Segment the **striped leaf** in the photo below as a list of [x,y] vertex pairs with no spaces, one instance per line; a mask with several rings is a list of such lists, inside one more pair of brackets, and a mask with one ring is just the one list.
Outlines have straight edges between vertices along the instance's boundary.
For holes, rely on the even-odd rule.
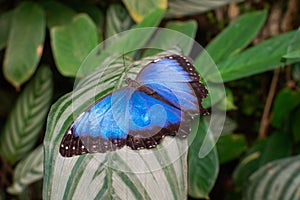
[[19,162],[14,171],[13,181],[13,185],[8,188],[7,189],[8,192],[12,194],[20,194],[25,188],[25,187],[34,182],[38,180],[42,179],[43,175],[43,147],[42,145],[38,147],[27,156],[26,158]]
[[283,199],[287,199],[296,200],[300,198],[300,164],[300,155],[270,162],[265,165],[253,174],[251,175],[249,183],[247,186],[246,191],[244,195],[244,200],[266,200]]
[[183,140],[170,137],[166,137],[162,143],[156,148],[152,150],[146,150],[134,151],[126,147],[113,152],[90,154],[83,155],[70,158],[64,158],[59,153],[60,142],[66,131],[75,118],[89,106],[104,95],[111,91],[116,87],[120,87],[125,77],[135,74],[141,67],[134,66],[131,70],[123,66],[128,66],[122,58],[109,64],[107,68],[103,65],[90,75],[86,77],[78,83],[72,94],[67,94],[56,102],[53,106],[49,114],[46,135],[44,140],[45,152],[45,163],[44,186],[43,195],[44,199],[155,199],[185,199],[187,195],[187,140]]
[[106,22],[105,33],[105,37],[107,38],[123,31],[125,31],[129,29],[134,23],[126,9],[122,6],[118,4],[113,4],[108,8],[107,13]]
[[8,117],[2,133],[0,139],[0,154],[12,164],[24,157],[24,155],[28,154],[36,143],[36,142],[40,135],[40,132],[43,126],[49,109],[52,96],[52,92],[53,82],[51,78],[52,74],[49,68],[44,66],[39,69],[37,73],[34,77],[26,86],[20,95],[11,112]]
[[202,13],[216,8],[227,4],[234,1],[236,0],[233,0],[186,0],[168,0],[168,5],[169,9],[167,13],[167,17],[174,17],[192,15],[198,13]]

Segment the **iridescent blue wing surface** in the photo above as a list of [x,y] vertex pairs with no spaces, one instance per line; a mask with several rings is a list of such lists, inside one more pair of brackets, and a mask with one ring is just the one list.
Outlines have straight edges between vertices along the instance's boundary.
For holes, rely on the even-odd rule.
[[[80,115],[71,125],[68,129],[63,138],[60,147],[60,153],[62,156],[69,157],[91,152],[105,152],[109,150],[114,150],[120,148],[124,146],[127,135],[127,131],[118,126],[117,121],[112,118],[113,114],[120,108],[122,113],[126,107],[128,100],[127,96],[130,91],[125,88],[108,95],[102,98],[97,102]],[[116,105],[112,106],[112,100],[119,98],[119,101],[115,102]],[[124,105],[120,104],[120,101],[124,101]],[[124,113],[124,118],[128,117]],[[119,108],[116,106],[119,105]],[[114,110],[111,108],[114,107]]]
[[179,127],[181,120],[181,112],[180,110],[141,91],[130,87],[127,87],[110,94],[101,99],[78,117],[69,128],[62,141],[60,148],[60,153],[62,156],[69,157],[86,153],[113,151],[126,145],[135,150],[145,148],[152,148],[156,146],[165,135],[175,135]]
[[[207,91],[204,85],[200,82],[200,78],[193,65],[186,57],[178,55],[172,55],[154,61],[149,64],[142,69],[135,80],[151,88],[157,92],[160,96],[182,110],[183,112],[187,112],[197,114],[204,114],[208,112],[203,108],[201,104],[203,99],[207,96]],[[176,103],[172,97],[177,97]]]
[[155,60],[142,69],[135,80],[127,80],[128,86],[114,92],[102,98],[84,112],[71,124],[63,138],[60,147],[60,155],[67,157],[79,155],[86,153],[112,151],[121,148],[126,145],[132,149],[153,148],[167,135],[174,136],[186,137],[190,130],[189,124],[190,114],[200,114],[206,113],[201,104],[202,99],[206,97],[207,91],[202,83],[199,82],[199,76],[190,62],[185,57],[174,55]]

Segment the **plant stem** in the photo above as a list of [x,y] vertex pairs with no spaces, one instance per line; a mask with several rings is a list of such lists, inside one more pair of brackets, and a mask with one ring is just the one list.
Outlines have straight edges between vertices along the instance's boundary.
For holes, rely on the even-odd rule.
[[258,138],[265,138],[267,135],[267,133],[270,121],[270,111],[275,93],[278,80],[279,76],[280,68],[276,68],[274,71],[274,73],[270,87],[270,88],[265,105],[263,114],[262,116],[260,128]]

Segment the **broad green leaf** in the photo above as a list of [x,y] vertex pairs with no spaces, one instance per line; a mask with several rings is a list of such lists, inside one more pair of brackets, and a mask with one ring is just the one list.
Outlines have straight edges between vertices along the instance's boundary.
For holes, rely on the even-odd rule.
[[[75,118],[101,97],[116,88],[122,86],[127,75],[136,69],[127,68],[124,64],[127,60],[123,58],[116,60],[112,57],[112,62],[106,67],[98,68],[91,74],[83,78],[72,93],[66,95],[58,100],[52,107],[48,117],[47,132],[44,140],[45,154],[45,163],[44,186],[43,195],[44,199],[155,199],[182,199],[186,198],[187,185],[186,162],[187,140],[170,137],[166,137],[156,149],[135,151],[125,148],[113,152],[89,154],[68,158],[62,157],[59,153],[59,149],[62,138],[68,128]],[[138,65],[138,70],[142,67]]]
[[209,10],[212,10],[218,7],[228,4],[232,1],[235,1],[233,0],[213,0],[215,1],[209,0],[169,0],[168,3],[168,8],[169,8],[166,16],[170,18],[185,16],[192,15],[205,12]]
[[36,4],[29,2],[23,2],[15,9],[12,17],[9,36],[5,53],[3,68],[5,78],[16,88],[19,89],[20,85],[29,80],[35,71],[43,51],[43,46],[45,35],[45,14],[43,10]]
[[[203,198],[207,199],[210,192],[213,187],[218,175],[219,167],[218,157],[217,152],[215,147],[203,158],[199,158],[199,154],[200,148],[206,135],[212,133],[208,130],[208,126],[205,121],[201,119],[196,133],[190,133],[192,134],[196,134],[196,136],[191,140],[188,142],[191,143],[189,150],[188,159],[189,175],[189,195],[195,198]],[[212,145],[214,144],[212,136],[210,134],[210,140],[208,140]]]
[[55,61],[59,71],[62,75],[67,76],[75,77],[78,70],[81,64],[86,57],[89,53],[98,43],[98,34],[96,26],[89,16],[85,14],[80,14],[73,18],[72,23],[63,26],[55,27],[51,29],[51,43]]
[[122,6],[118,4],[112,4],[108,9],[107,13],[106,22],[105,37],[107,38],[123,31],[130,29],[130,28],[134,23],[131,18],[129,14],[126,9]]
[[211,42],[206,46],[206,50],[215,62],[218,63],[224,60],[233,55],[237,54],[251,42],[264,23],[267,15],[267,11],[254,11],[256,12],[251,12],[243,15],[238,18],[234,21],[226,28]]
[[52,97],[53,84],[52,77],[52,73],[49,68],[44,66],[39,69],[33,79],[29,82],[21,93],[14,106],[6,121],[4,128],[1,134],[0,141],[0,152],[2,156],[12,164],[21,159],[30,152],[36,143],[40,136],[40,132],[44,125],[47,114],[49,110],[50,104]]
[[2,50],[6,46],[8,39],[11,23],[11,19],[13,15],[13,12],[11,11],[10,11],[3,13],[0,17],[0,46],[0,50]]
[[289,199],[297,200],[300,196],[299,192],[300,184],[300,176],[299,172],[300,168],[299,161],[300,163],[300,156],[295,156],[287,158],[278,160],[268,163],[251,175],[249,182],[246,186],[246,191],[243,199],[248,200],[254,200],[252,199],[260,200]]
[[[274,37],[263,42],[240,53],[230,57],[227,59],[219,63],[218,66],[224,82],[238,79],[260,73],[270,70],[274,69],[282,65],[281,58],[287,51],[288,46],[290,41],[295,35],[297,31],[293,31]],[[216,73],[211,73],[207,78],[208,80],[213,81],[218,81],[217,78],[218,78]],[[300,40],[300,36],[297,40]]]
[[241,134],[224,134],[226,135],[221,135],[217,142],[216,146],[217,148],[219,159],[219,161],[221,164],[232,160],[238,158],[247,148],[247,142],[245,136]]
[[63,4],[58,1],[41,1],[40,3],[44,8],[46,12],[47,20],[47,27],[50,29],[55,26],[62,25],[64,25],[72,22],[72,18],[75,16],[76,12],[69,7]]
[[249,176],[260,167],[269,162],[277,159],[286,157],[291,154],[292,147],[292,143],[289,135],[284,132],[275,132],[273,135],[255,145],[247,152],[245,156],[235,170],[234,175],[234,179],[236,184],[240,186],[246,183]]
[[165,9],[167,8],[167,0],[150,0],[146,1],[132,0],[123,0],[123,4],[124,3],[133,19],[137,22],[141,22],[144,18],[156,9],[158,8]]
[[78,76],[82,76],[87,74],[91,72],[102,64],[104,63],[105,66],[105,60],[113,55],[120,56],[126,54],[130,54],[145,47],[145,43],[152,37],[153,32],[157,30],[156,26],[160,23],[160,21],[163,17],[165,10],[159,9],[153,12],[144,18],[144,20],[138,24],[128,31],[126,31],[109,38],[99,45],[89,54],[89,58],[86,59],[83,63],[84,68],[82,67],[78,72]]
[[13,184],[9,188],[8,186],[7,191],[12,194],[19,194],[30,184],[38,180],[42,179],[43,175],[43,156],[44,150],[43,152],[43,147],[42,145],[38,147],[33,151],[24,159],[19,162],[16,167],[14,171],[13,180]]
[[197,25],[195,21],[193,20],[189,20],[191,21],[180,22],[182,21],[174,21],[167,23],[165,28],[169,29],[168,30],[162,29],[157,31],[153,38],[151,40],[149,46],[152,47],[156,47],[151,49],[147,49],[143,55],[144,56],[154,55],[162,51],[168,50],[177,47],[181,49],[183,55],[189,55],[194,43],[195,43],[194,38],[196,34],[197,29]]
[[271,124],[276,127],[279,128],[288,118],[288,117],[293,109],[300,105],[300,92],[291,90],[292,89],[282,89],[278,94],[275,99],[273,108],[272,113],[272,119]]
[[300,40],[298,39],[300,36],[300,29],[298,29],[298,30],[294,37],[291,41],[286,54],[283,56],[283,60],[285,61],[292,62],[299,62],[300,60]]
[[102,41],[103,41],[104,31],[105,30],[103,30],[106,24],[104,25],[105,18],[103,12],[104,11],[99,9],[101,9],[98,5],[93,3],[89,1],[73,1],[71,5],[70,5],[76,12],[81,13],[85,13],[89,15],[90,17],[94,22],[97,28],[98,32],[98,38],[99,42]]

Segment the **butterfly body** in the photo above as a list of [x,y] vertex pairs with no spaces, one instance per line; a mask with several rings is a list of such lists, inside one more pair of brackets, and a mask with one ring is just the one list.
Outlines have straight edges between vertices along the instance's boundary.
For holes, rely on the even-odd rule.
[[134,150],[145,148],[154,148],[166,136],[173,136],[186,137],[190,130],[189,121],[192,114],[202,114],[206,112],[201,105],[202,99],[206,97],[207,91],[202,83],[199,82],[199,76],[190,62],[185,57],[174,55],[155,60],[142,69],[135,80],[130,79],[126,79],[127,86],[103,97],[81,115],[71,124],[62,140],[60,148],[60,153],[62,156],[69,157],[86,153],[97,152],[103,153],[107,151],[112,151],[127,146]]

